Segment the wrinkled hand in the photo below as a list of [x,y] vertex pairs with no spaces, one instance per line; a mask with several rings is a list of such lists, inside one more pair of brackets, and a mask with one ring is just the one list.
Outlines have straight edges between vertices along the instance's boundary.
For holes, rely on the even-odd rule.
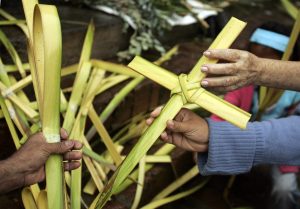
[[[214,91],[225,92],[232,91],[239,88],[246,86],[250,84],[254,84],[259,77],[260,76],[259,69],[257,66],[259,62],[259,58],[253,54],[249,52],[240,50],[232,49],[210,49],[203,53],[207,58],[214,59],[218,59],[229,63],[206,64],[201,67],[202,72],[204,72],[208,74],[207,78],[204,78],[201,83],[202,86],[209,89]],[[210,77],[211,74],[214,77]]]
[[47,143],[42,133],[37,133],[31,136],[23,146],[7,160],[10,165],[13,173],[23,176],[23,185],[21,186],[31,185],[35,183],[43,181],[45,178],[45,168],[44,166],[48,158],[52,154],[62,154],[64,162],[64,170],[72,170],[77,168],[81,165],[79,161],[82,157],[82,153],[76,150],[82,149],[82,145],[80,142],[72,140],[67,140],[68,136],[65,130],[61,129],[61,136],[62,142],[54,143]]
[[[190,151],[199,152],[203,152],[207,151],[208,145],[208,125],[206,121],[193,112],[187,109],[182,108],[174,119],[167,121],[167,126],[166,131],[161,134],[161,139],[165,142],[173,144],[183,149]],[[146,120],[147,125],[151,125],[154,119],[159,116],[159,115],[163,107],[158,107],[150,114],[150,118]]]

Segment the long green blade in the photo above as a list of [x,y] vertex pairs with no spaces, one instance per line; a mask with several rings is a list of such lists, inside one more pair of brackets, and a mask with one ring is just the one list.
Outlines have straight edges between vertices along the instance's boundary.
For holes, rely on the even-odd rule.
[[[39,110],[42,112],[42,127],[43,133],[48,143],[60,142],[60,86],[61,62],[62,44],[60,23],[56,7],[48,5],[36,5],[34,10],[33,29],[33,45],[35,49],[36,61],[37,70],[41,75],[38,81],[40,86],[43,91],[43,100],[41,101],[42,109]],[[62,157],[61,155],[51,155],[46,163],[46,174],[47,190],[48,208],[55,209],[60,209],[64,208],[64,191],[63,180]]]

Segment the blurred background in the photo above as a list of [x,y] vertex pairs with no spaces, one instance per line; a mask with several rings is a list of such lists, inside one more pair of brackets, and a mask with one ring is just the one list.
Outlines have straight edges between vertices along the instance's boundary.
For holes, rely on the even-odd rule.
[[[77,63],[79,59],[82,46],[88,24],[92,20],[95,25],[94,41],[91,58],[127,65],[134,55],[140,55],[152,61],[157,59],[174,46],[178,45],[178,52],[171,59],[164,63],[163,67],[178,74],[189,72],[199,58],[230,18],[233,16],[248,23],[246,28],[234,43],[232,48],[243,49],[247,50],[252,32],[261,25],[271,21],[291,28],[295,21],[288,13],[280,0],[232,0],[228,1],[218,0],[213,1],[181,0],[68,0],[64,1],[40,0],[40,3],[57,5],[61,21],[63,38],[63,51],[62,62],[64,67]],[[249,174],[238,175],[233,184],[228,176],[213,176],[206,186],[191,195],[164,206],[160,208],[209,209],[246,208],[264,209],[268,208],[271,185],[270,169],[267,165],[254,168]],[[105,126],[112,136],[116,134],[133,118],[137,115],[151,111],[155,107],[165,103],[169,97],[169,92],[158,85],[146,79],[142,82],[129,94],[124,99],[105,122]],[[191,168],[194,163],[193,154],[176,148],[170,155],[173,162],[166,164],[156,164],[146,175],[141,205],[148,203],[157,193]],[[28,63],[26,38],[20,29],[12,25],[0,26],[15,48],[24,63]],[[14,152],[15,148],[5,121],[0,119],[0,158],[5,159]],[[115,197],[105,208],[129,209],[134,196],[136,186],[132,185]],[[93,104],[98,114],[102,111],[114,97],[114,95],[129,82],[125,81],[102,93],[95,98]],[[11,209],[25,208],[22,203],[20,190],[0,196],[0,208]],[[25,20],[21,0],[2,0],[0,8],[19,19]],[[67,89],[74,83],[74,75],[62,77],[61,87],[65,90],[67,99],[71,96]],[[4,64],[13,64],[12,60],[4,45],[0,43],[0,54]],[[103,147],[95,137],[90,141],[95,150],[99,152],[103,151]],[[138,138],[134,136],[125,146],[123,153],[127,154]],[[84,203],[82,207],[86,208],[93,199],[93,195],[83,193]],[[30,99],[34,99],[33,87],[28,86],[24,90]],[[194,185],[197,180],[192,179],[184,188]],[[86,171],[82,177],[87,181],[90,174]],[[203,116],[210,116],[203,110],[197,110]],[[291,3],[299,8],[300,2],[296,0]],[[88,129],[92,125],[89,120],[86,125]],[[15,74],[16,78],[20,80],[20,76]]]

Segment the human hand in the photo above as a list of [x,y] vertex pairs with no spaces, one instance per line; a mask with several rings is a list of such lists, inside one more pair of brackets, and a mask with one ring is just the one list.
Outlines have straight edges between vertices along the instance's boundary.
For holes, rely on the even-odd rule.
[[[167,121],[167,126],[166,131],[161,134],[161,139],[165,142],[173,144],[183,149],[190,151],[199,152],[203,152],[207,151],[208,147],[208,139],[209,131],[207,122],[203,119],[193,112],[184,108],[180,110],[180,111],[174,119]],[[159,116],[159,115],[163,107],[158,107],[150,114],[150,118],[146,120],[147,125],[151,125],[154,119]]]
[[[233,49],[210,49],[203,53],[208,58],[213,59],[217,59],[229,62],[228,63],[206,64],[201,67],[202,72],[206,73],[209,75],[201,81],[201,85],[204,87],[214,91],[223,92],[233,91],[234,90],[248,85],[253,84],[259,79],[260,75],[260,71],[258,66],[260,59],[252,53],[245,51]],[[210,77],[211,74],[215,77]]]
[[47,160],[51,154],[63,154],[64,166],[65,171],[72,170],[77,168],[81,165],[79,161],[82,157],[82,153],[76,150],[82,149],[82,145],[80,142],[72,140],[67,140],[68,136],[65,130],[61,129],[61,136],[62,142],[54,143],[47,143],[42,133],[40,132],[35,134],[31,136],[23,146],[15,153],[11,157],[6,160],[6,164],[10,165],[11,173],[14,175],[18,175],[19,179],[23,181],[22,185],[17,186],[24,186],[31,185],[35,183],[43,181],[45,178],[45,164]]

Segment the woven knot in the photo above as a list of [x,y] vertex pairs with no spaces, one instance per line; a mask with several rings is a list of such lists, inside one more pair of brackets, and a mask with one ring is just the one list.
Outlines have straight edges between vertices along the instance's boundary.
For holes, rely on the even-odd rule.
[[[188,76],[185,74],[181,74],[178,76],[179,86],[175,87],[171,92],[171,95],[176,94],[180,94],[182,98],[184,104],[189,103],[194,103],[204,90],[200,85],[200,82],[189,82],[188,80]],[[197,90],[192,94],[190,94],[191,89],[192,90]]]

